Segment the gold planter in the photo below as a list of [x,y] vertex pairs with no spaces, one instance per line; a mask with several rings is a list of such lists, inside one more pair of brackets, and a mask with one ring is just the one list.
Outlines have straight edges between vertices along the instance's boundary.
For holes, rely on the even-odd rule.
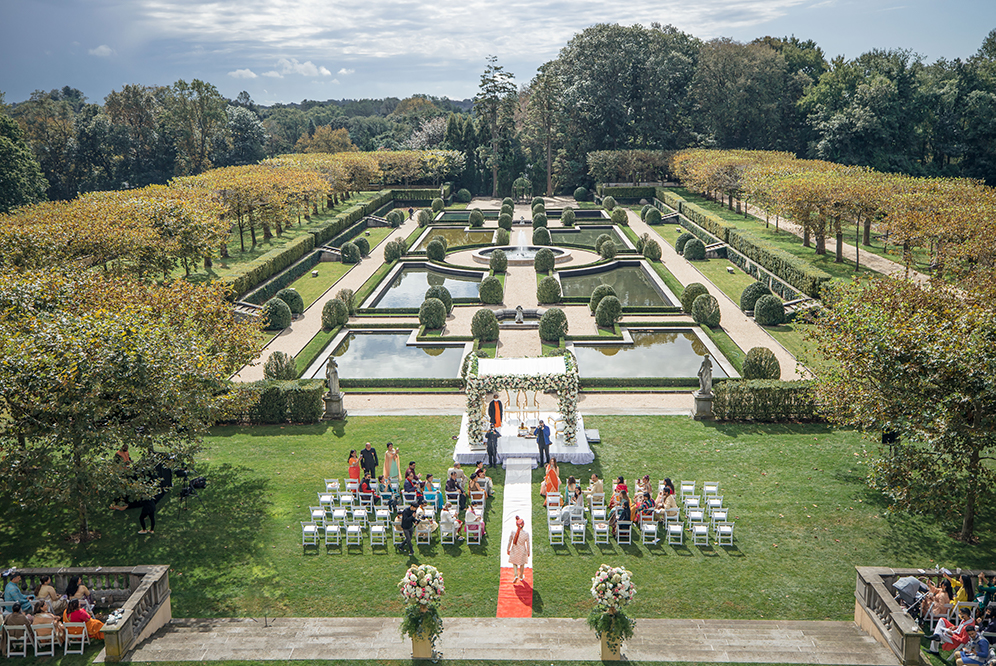
[[621,643],[616,645],[614,648],[609,645],[606,635],[604,634],[600,638],[601,644],[601,661],[619,661],[621,658]]
[[419,636],[417,637],[412,637],[412,659],[431,659],[432,655],[432,642],[427,638]]

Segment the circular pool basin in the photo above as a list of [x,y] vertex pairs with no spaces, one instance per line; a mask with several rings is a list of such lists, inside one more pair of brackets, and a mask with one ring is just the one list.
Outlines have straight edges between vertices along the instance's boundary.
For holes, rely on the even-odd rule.
[[[509,265],[515,266],[532,265],[534,261],[536,254],[543,247],[537,246],[504,246],[500,247],[484,248],[475,252],[473,256],[475,262],[486,264],[490,263],[490,256],[497,248],[505,252]],[[556,263],[562,263],[570,260],[570,251],[560,248],[548,247],[554,254]]]

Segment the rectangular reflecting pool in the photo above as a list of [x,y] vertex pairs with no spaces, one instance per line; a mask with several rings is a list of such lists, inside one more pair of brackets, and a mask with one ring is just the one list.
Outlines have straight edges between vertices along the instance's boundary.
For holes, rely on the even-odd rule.
[[656,283],[639,264],[635,266],[619,266],[603,271],[572,275],[561,275],[562,292],[564,297],[589,299],[595,288],[603,283],[612,286],[623,306],[668,306],[673,305],[661,292]]
[[[588,346],[578,344],[572,349],[577,357],[580,377],[695,377],[702,362],[702,357],[710,351],[693,330],[631,332],[634,345]],[[713,360],[713,376],[724,378],[728,376],[719,363]]]
[[396,275],[388,287],[384,289],[372,306],[376,308],[419,308],[424,300],[425,293],[430,286],[440,285],[445,287],[453,298],[478,298],[478,286],[483,277],[483,273],[473,275],[462,275],[439,271],[423,265],[415,266],[405,265]]
[[442,236],[446,239],[448,249],[467,245],[491,243],[494,235],[494,229],[466,231],[462,228],[446,227],[430,227],[430,232],[423,237],[414,249],[416,251],[423,251],[435,235]]
[[585,227],[579,227],[574,230],[556,229],[551,229],[552,242],[554,246],[564,243],[588,247],[594,249],[597,238],[603,234],[609,235],[618,248],[628,247],[614,226],[601,227],[593,226]]
[[[469,221],[471,210],[450,211],[445,211],[438,217],[438,221]],[[500,212],[499,210],[491,209],[486,210],[482,209],[481,211],[486,219],[496,220],[498,217]]]
[[434,378],[457,378],[463,354],[464,345],[441,347],[418,347],[405,345],[411,333],[394,331],[351,331],[333,351],[326,349],[305,373],[306,378],[324,378],[327,360],[330,353],[336,357],[340,377],[352,379],[372,379],[417,377]]

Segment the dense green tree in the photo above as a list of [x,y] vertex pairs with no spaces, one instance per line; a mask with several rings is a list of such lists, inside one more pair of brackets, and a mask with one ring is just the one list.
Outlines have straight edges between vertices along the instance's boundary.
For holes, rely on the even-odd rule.
[[5,213],[19,206],[44,201],[47,185],[41,168],[24,139],[23,134],[17,123],[6,114],[0,96],[0,213]]
[[496,199],[499,189],[499,170],[509,151],[509,141],[514,125],[514,112],[516,104],[516,90],[513,74],[505,71],[503,66],[497,64],[497,56],[487,56],[488,63],[480,80],[479,91],[474,100],[474,112],[488,132],[488,143],[479,147],[477,151],[491,171],[491,196]]
[[181,79],[174,84],[165,96],[166,120],[174,135],[176,144],[176,172],[181,175],[198,174],[212,167],[209,156],[218,133],[224,134],[227,130],[226,101],[212,84],[196,79],[188,83]]
[[548,63],[541,66],[537,75],[522,94],[525,104],[522,130],[533,164],[544,165],[545,177],[545,195],[554,196],[553,164],[554,146],[560,142],[562,132],[563,110],[561,105],[563,94],[560,79],[552,72],[553,66]]
[[258,117],[252,110],[238,106],[229,106],[226,110],[228,121],[228,132],[231,142],[231,148],[227,161],[227,165],[239,165],[255,163],[262,159],[265,155],[266,130]]

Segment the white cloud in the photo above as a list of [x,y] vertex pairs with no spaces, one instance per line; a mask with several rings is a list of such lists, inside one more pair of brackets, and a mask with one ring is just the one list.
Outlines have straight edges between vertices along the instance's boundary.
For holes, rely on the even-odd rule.
[[291,74],[297,74],[305,76],[330,76],[332,72],[323,66],[317,66],[311,61],[300,62],[295,58],[282,58],[277,61],[277,65],[280,69],[280,74],[284,75]]
[[337,73],[340,75],[349,75],[355,73],[355,69],[353,69],[341,68]]
[[279,72],[271,70],[263,73],[262,76],[266,77],[275,78],[283,78],[283,75]]
[[244,69],[240,69],[228,72],[228,76],[238,79],[253,79],[257,78],[257,74],[250,69],[246,68]]
[[97,47],[88,50],[89,55],[93,56],[102,57],[108,57],[115,54],[114,50],[107,45],[101,45]]

